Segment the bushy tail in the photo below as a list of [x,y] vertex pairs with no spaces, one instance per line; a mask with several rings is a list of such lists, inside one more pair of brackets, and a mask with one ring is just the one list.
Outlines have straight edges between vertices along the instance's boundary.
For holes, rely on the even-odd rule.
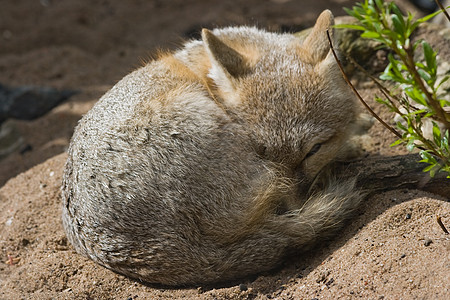
[[355,189],[355,180],[340,181],[334,180],[329,180],[326,187],[319,192],[311,195],[302,207],[279,217],[277,221],[279,228],[282,232],[287,233],[292,239],[292,246],[298,247],[307,248],[319,240],[325,239],[335,234],[338,229],[340,229],[346,220],[353,216],[361,201],[364,195]]

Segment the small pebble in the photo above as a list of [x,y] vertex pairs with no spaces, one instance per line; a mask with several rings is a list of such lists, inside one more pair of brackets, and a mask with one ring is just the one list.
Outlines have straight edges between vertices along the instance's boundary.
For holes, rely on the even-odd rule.
[[45,7],[51,6],[50,5],[50,0],[40,0],[40,4]]
[[402,254],[400,257],[401,259],[406,257],[406,254]]
[[12,35],[12,32],[8,30],[4,30],[2,34],[2,35],[5,40],[7,40],[11,39]]
[[332,278],[325,283],[327,287],[328,286],[329,287],[333,282],[334,284],[334,278]]
[[430,239],[425,239],[424,244],[427,248],[433,241]]
[[22,155],[28,152],[33,150],[33,147],[29,144],[27,144],[19,151],[21,155]]
[[411,214],[409,213],[407,213],[405,217],[407,219],[411,219]]
[[9,218],[5,223],[6,226],[10,226],[11,225],[14,218],[13,216]]
[[239,288],[241,292],[249,290],[248,289],[248,287],[244,284],[239,284]]

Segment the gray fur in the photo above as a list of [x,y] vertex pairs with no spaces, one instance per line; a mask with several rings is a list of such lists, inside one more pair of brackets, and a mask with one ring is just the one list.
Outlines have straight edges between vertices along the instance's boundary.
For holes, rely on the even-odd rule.
[[[123,78],[82,118],[72,138],[62,186],[63,208],[63,224],[69,240],[78,252],[113,270],[147,282],[169,285],[194,285],[231,280],[269,270],[277,266],[288,252],[306,250],[316,241],[334,232],[356,207],[361,197],[353,188],[353,183],[330,181],[320,190],[307,198],[306,192],[321,169],[337,155],[346,140],[355,117],[354,102],[330,55],[313,53],[308,43],[301,44],[291,35],[280,35],[245,27],[203,32],[203,41],[189,42],[182,50],[154,61]],[[318,20],[314,34],[322,34],[332,23],[332,15],[326,10]],[[307,154],[318,144],[322,145],[316,154]]]

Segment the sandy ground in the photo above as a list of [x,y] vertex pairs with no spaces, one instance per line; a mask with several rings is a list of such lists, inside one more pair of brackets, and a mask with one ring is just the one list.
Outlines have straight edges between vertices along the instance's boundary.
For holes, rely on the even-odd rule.
[[[311,26],[319,13],[328,7],[336,15],[343,15],[342,6],[350,7],[354,1],[299,0],[247,1],[145,1],[141,0],[125,1],[54,1],[48,0],[34,1],[19,0],[0,2],[0,82],[9,85],[42,85],[80,91],[76,95],[41,118],[29,122],[10,120],[24,138],[24,147],[0,161],[0,214],[0,299],[139,299],[160,298],[245,299],[450,299],[449,236],[444,233],[436,222],[436,216],[441,216],[444,223],[450,224],[450,205],[447,198],[413,190],[398,190],[374,196],[366,200],[358,215],[333,241],[319,246],[312,252],[289,258],[278,270],[223,287],[196,287],[184,289],[161,289],[133,281],[99,266],[75,253],[65,238],[60,219],[60,184],[66,149],[75,124],[103,93],[122,77],[151,58],[156,49],[173,49],[184,39],[195,37],[201,27],[248,24],[280,31],[296,31]],[[402,149],[386,147],[394,140],[379,124],[371,128],[368,155],[388,155],[404,153]],[[360,83],[364,94],[369,95],[373,92],[368,84]],[[399,1],[403,8],[412,9],[408,3]]]

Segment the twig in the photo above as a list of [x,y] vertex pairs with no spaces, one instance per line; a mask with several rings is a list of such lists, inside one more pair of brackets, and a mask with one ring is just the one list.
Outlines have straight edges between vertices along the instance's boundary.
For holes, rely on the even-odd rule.
[[445,233],[448,234],[449,234],[449,233],[442,221],[440,216],[437,216],[436,218],[437,222]]
[[[378,88],[385,97],[395,109],[394,112],[400,114],[400,112],[393,101],[390,97],[394,99],[399,103],[403,102],[402,101],[399,97],[393,94],[382,84],[381,84],[379,80],[372,75],[359,64],[351,57],[346,54],[345,55],[346,59],[347,59],[355,66],[368,77],[372,80],[372,81]],[[410,107],[411,107],[416,111],[420,110],[418,108],[414,106],[408,101]],[[408,100],[403,100],[406,101]]]
[[440,2],[439,0],[435,0],[436,3],[444,14],[450,23],[450,17],[446,10]]
[[12,266],[13,265],[17,264],[20,260],[20,258],[19,257],[15,257],[12,255],[8,253],[7,256],[8,260],[5,263]]
[[331,50],[334,57],[345,80],[355,94],[361,102],[372,115],[374,117],[385,127],[398,137],[400,139],[402,139],[402,135],[398,132],[391,126],[389,125],[380,118],[371,108],[365,101],[350,81],[344,70],[342,65],[333,47],[332,41],[328,29],[327,31],[327,35]]
[[398,97],[394,95],[390,95],[390,92],[372,75],[359,64],[351,57],[345,54],[346,60],[347,58],[350,62],[352,64],[355,66],[367,76],[371,79],[390,103],[396,110],[397,111],[394,112],[399,113],[399,111],[395,104],[390,97],[392,96],[392,97],[400,103],[400,101]]

